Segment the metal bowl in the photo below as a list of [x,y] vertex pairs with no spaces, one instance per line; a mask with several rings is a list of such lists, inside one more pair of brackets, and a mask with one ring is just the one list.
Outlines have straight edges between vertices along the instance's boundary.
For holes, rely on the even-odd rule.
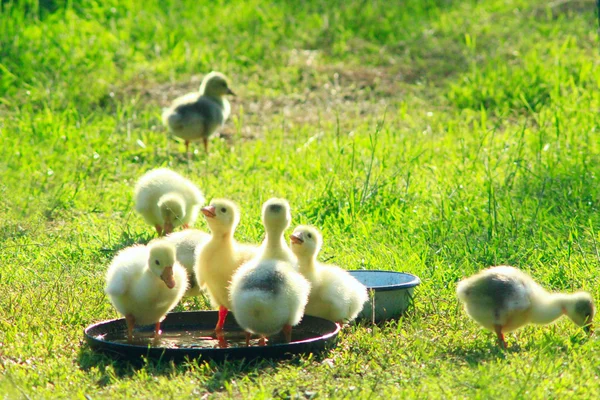
[[231,359],[284,358],[297,354],[319,353],[335,346],[339,329],[335,323],[318,317],[304,316],[302,322],[292,329],[292,342],[286,343],[281,333],[269,338],[268,346],[257,346],[258,338],[253,339],[250,347],[246,347],[244,332],[237,324],[233,315],[229,315],[223,328],[227,347],[223,348],[213,332],[218,318],[218,311],[170,312],[161,324],[162,335],[157,340],[153,339],[153,326],[136,327],[132,344],[126,340],[126,324],[124,318],[100,322],[87,327],[84,331],[85,338],[92,350],[109,355],[116,358],[136,361],[142,358],[182,361],[195,358],[209,359],[217,361]]
[[357,318],[375,323],[400,317],[407,309],[412,304],[414,288],[421,283],[420,279],[416,276],[408,273],[378,270],[350,270],[349,273],[368,288],[370,297],[369,301],[365,303],[363,309]]

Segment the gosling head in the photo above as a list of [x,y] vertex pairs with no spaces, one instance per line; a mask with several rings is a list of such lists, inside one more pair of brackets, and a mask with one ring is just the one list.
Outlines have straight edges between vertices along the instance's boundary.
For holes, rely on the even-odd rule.
[[240,217],[240,213],[236,204],[231,201],[223,199],[213,199],[209,205],[201,209],[201,211],[204,215],[210,229],[213,233],[222,234],[233,233],[239,223]]
[[565,310],[568,317],[576,324],[584,329],[589,335],[592,331],[592,323],[595,313],[595,308],[592,296],[586,292],[578,292],[570,296],[570,300],[565,304]]
[[322,246],[322,237],[319,231],[315,227],[301,225],[295,228],[295,229],[290,237],[291,251],[299,258],[315,258]]
[[235,96],[235,93],[229,88],[228,79],[221,73],[213,71],[205,76],[201,84],[200,89],[200,94],[207,95],[213,97],[221,97],[227,95],[231,95]]
[[186,215],[185,202],[180,195],[173,193],[165,194],[159,199],[158,204],[161,215],[164,222],[164,233],[167,234],[173,232],[175,225],[179,225],[185,216]]
[[262,209],[262,221],[267,234],[280,235],[289,227],[291,220],[291,215],[290,206],[286,199],[272,198],[264,202]]
[[170,290],[176,285],[173,273],[173,266],[176,261],[176,251],[174,245],[163,240],[157,240],[149,244],[150,251],[149,255],[148,264],[152,272],[162,280]]

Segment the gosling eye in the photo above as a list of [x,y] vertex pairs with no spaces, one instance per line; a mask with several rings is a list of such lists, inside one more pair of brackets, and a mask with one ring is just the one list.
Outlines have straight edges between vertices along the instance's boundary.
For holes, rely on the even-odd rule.
[[310,233],[308,233],[307,236],[308,238],[312,238],[312,234]]
[[221,212],[226,213],[227,211],[228,210],[224,207],[222,207],[221,210]]
[[155,260],[155,264],[157,265],[161,265],[160,264],[159,260]]

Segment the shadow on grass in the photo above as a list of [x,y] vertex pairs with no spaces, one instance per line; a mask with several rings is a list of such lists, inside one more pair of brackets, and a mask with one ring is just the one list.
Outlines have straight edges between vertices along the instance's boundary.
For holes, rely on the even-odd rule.
[[546,332],[542,341],[529,340],[507,337],[508,343],[508,348],[504,349],[500,348],[495,340],[478,340],[471,343],[448,348],[438,354],[439,357],[455,359],[459,359],[465,362],[471,367],[477,367],[483,362],[505,360],[508,355],[523,353],[548,353],[554,355],[558,353],[568,354],[571,346],[581,346],[586,344],[589,340],[589,338],[580,334],[569,336],[570,346],[568,345],[566,340],[548,332]]
[[505,350],[500,348],[495,341],[490,341],[480,340],[475,343],[467,345],[460,345],[438,353],[439,357],[461,360],[467,363],[471,367],[478,367],[483,362],[506,360],[507,356],[515,354],[530,353],[538,357],[543,354],[551,355],[555,358],[558,354],[567,355],[572,351],[572,346],[583,346],[589,342],[590,338],[581,334],[572,335],[566,340],[558,336],[546,332],[542,341],[528,340],[521,339],[521,341],[513,340],[508,340],[508,348]]
[[[166,376],[174,374],[182,374],[189,372],[198,371],[209,379],[202,383],[201,388],[210,392],[216,392],[224,389],[225,384],[244,376],[255,375],[265,369],[275,369],[282,365],[300,365],[304,362],[298,357],[294,357],[278,360],[271,359],[237,360],[230,360],[218,361],[199,359],[189,359],[179,362],[143,358],[138,361],[115,359],[107,355],[95,353],[87,345],[83,345],[79,352],[77,362],[82,371],[88,372],[94,368],[100,372],[101,378],[95,383],[101,387],[112,384],[116,380],[132,378],[140,371],[152,376]],[[313,356],[312,360],[318,362],[325,359],[327,353]]]
[[496,342],[478,341],[474,343],[464,344],[460,344],[454,347],[450,347],[439,353],[440,358],[460,359],[465,362],[471,367],[479,366],[482,362],[504,360],[507,354],[520,352],[521,348],[517,345],[509,345],[508,349],[504,350],[499,347]]
[[550,19],[555,20],[564,17],[572,17],[575,15],[588,15],[592,12],[594,12],[597,7],[590,0],[572,0],[570,1],[564,0],[550,2],[549,4],[545,3],[533,8],[533,12],[532,14],[536,19],[545,20]]

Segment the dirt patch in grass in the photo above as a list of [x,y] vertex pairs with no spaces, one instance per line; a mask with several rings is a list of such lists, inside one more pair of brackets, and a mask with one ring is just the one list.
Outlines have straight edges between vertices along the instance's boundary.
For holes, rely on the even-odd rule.
[[[321,123],[339,120],[341,125],[356,118],[371,115],[382,115],[388,105],[402,100],[405,82],[403,74],[388,67],[355,67],[351,68],[328,66],[303,67],[293,91],[276,93],[266,90],[264,94],[253,91],[246,91],[244,87],[236,82],[243,82],[242,77],[231,76],[232,85],[238,93],[237,97],[230,98],[233,116],[239,115],[243,109],[243,125],[239,127],[242,138],[250,139],[264,136],[269,130],[295,127],[308,124],[318,127]],[[138,83],[122,91],[121,97],[140,97],[140,101],[146,104],[154,105],[158,108],[167,107],[174,98],[198,89],[203,76],[194,74],[189,80],[146,87]],[[221,132],[226,136],[233,134],[238,129],[230,121]]]
[[[447,38],[430,33],[427,39],[425,48],[409,51],[414,45],[407,43],[398,43],[395,48],[381,48],[375,59],[363,64],[341,63],[333,64],[325,59],[321,50],[292,49],[287,54],[287,62],[284,68],[260,70],[249,75],[230,74],[231,85],[238,96],[229,99],[232,105],[232,118],[221,131],[222,136],[229,137],[234,136],[249,140],[264,137],[271,131],[283,131],[283,135],[300,127],[309,126],[318,134],[324,126],[339,123],[340,132],[351,132],[360,121],[367,119],[379,119],[388,111],[393,110],[409,93],[411,98],[422,97],[428,102],[439,91],[433,91],[431,87],[443,85],[444,80],[466,69],[466,61],[456,43],[450,41],[447,46],[438,46],[440,41],[445,42]],[[114,98],[124,100],[137,97],[144,107],[155,107],[159,110],[170,105],[174,99],[187,93],[197,91],[204,75],[198,74],[181,81],[156,84],[143,79],[133,81],[125,87],[114,89]],[[352,42],[350,51],[354,52],[363,45]]]
[[402,99],[403,92],[401,88],[402,78],[389,68],[369,68],[359,67],[355,68],[315,67],[317,68],[304,70],[296,92],[278,96],[263,96],[253,93],[241,100],[237,105],[243,107],[248,125],[243,129],[261,132],[270,128],[269,123],[265,123],[265,116],[281,115],[277,122],[280,129],[282,120],[285,124],[286,129],[301,125],[312,125],[318,128],[321,124],[339,120],[341,128],[347,125],[347,121],[354,123],[356,118],[383,114],[386,108]]
[[586,14],[597,15],[597,8],[595,0],[555,0],[543,5],[541,5],[535,8],[533,14],[537,19],[545,19],[549,18],[556,19],[562,17],[571,17],[577,14]]

